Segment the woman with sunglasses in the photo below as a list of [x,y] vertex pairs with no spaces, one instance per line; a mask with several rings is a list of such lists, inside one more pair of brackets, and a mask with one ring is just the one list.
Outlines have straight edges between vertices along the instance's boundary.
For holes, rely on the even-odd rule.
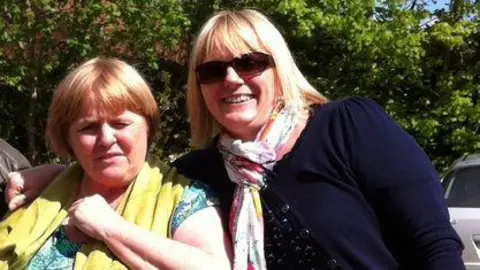
[[[218,194],[223,214],[230,217],[229,227],[234,245],[234,269],[464,269],[461,258],[462,244],[450,224],[441,186],[435,171],[426,155],[410,136],[396,125],[373,101],[363,98],[353,98],[330,102],[313,88],[298,69],[281,34],[265,16],[253,10],[219,12],[209,19],[200,32],[192,52],[189,71],[187,100],[193,141],[199,149],[180,158],[173,165],[186,176],[207,182]],[[25,185],[32,185],[31,178],[10,187],[11,197]]]

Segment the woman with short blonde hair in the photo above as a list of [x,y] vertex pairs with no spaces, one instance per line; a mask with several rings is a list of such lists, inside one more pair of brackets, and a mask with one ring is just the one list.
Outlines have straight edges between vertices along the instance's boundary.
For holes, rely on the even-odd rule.
[[99,57],[87,61],[67,76],[59,85],[54,93],[50,107],[50,116],[47,122],[46,136],[50,145],[56,154],[60,156],[73,155],[68,145],[68,134],[67,127],[71,125],[73,119],[77,119],[81,113],[87,110],[94,105],[99,109],[101,114],[115,114],[126,109],[142,115],[147,121],[149,127],[148,144],[152,142],[157,130],[159,115],[158,107],[148,85],[133,67],[115,58],[103,58]]
[[54,151],[64,157],[69,157],[76,161],[69,165],[59,176],[47,180],[53,182],[30,204],[8,215],[0,224],[0,269],[182,269],[230,269],[230,246],[217,209],[218,202],[212,191],[204,184],[187,179],[165,164],[148,154],[148,149],[157,128],[158,108],[148,85],[136,70],[121,60],[99,57],[86,62],[70,73],[58,86],[53,96],[48,118],[47,137]]

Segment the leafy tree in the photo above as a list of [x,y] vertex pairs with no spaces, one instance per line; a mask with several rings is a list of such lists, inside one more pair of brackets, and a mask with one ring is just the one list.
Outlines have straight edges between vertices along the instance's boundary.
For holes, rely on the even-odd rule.
[[[44,162],[50,157],[43,144],[37,143],[43,140],[43,135],[47,110],[53,88],[66,73],[85,60],[100,55],[120,57],[135,65],[142,71],[151,75],[155,96],[161,101],[173,102],[169,97],[176,99],[184,93],[171,90],[171,85],[176,86],[184,79],[177,81],[179,70],[174,68],[179,65],[184,65],[181,44],[183,33],[190,23],[177,1],[143,1],[135,0],[115,2],[111,1],[59,1],[55,0],[21,1],[5,0],[0,5],[2,12],[0,18],[0,87],[9,93],[1,102],[5,110],[2,124],[1,135],[14,141],[20,140],[27,143],[27,147],[18,146],[34,162]],[[16,104],[9,103],[10,96],[21,96]],[[14,135],[10,129],[14,126],[21,126]]]
[[[440,170],[460,155],[479,151],[479,107],[478,103],[479,81],[479,24],[478,19],[479,5],[468,1],[451,1],[452,11],[440,10],[431,12],[426,9],[428,1],[375,1],[355,0],[347,1],[333,0],[327,1],[286,0],[282,1],[238,1],[236,7],[253,5],[262,9],[277,23],[290,45],[302,70],[318,89],[332,99],[355,95],[369,96],[379,102],[396,121],[415,137]],[[432,25],[426,24],[433,18],[437,21]]]
[[369,96],[380,103],[392,117],[418,141],[440,170],[460,155],[480,151],[480,107],[478,103],[480,64],[479,1],[452,0],[448,9],[428,11],[429,0],[324,0],[180,0],[64,1],[42,0],[19,1],[1,0],[0,5],[0,91],[0,135],[8,139],[37,162],[44,162],[54,158],[40,142],[45,128],[46,113],[53,88],[66,73],[86,59],[99,55],[120,57],[135,65],[145,76],[151,85],[163,115],[155,150],[166,159],[173,159],[189,149],[189,132],[185,112],[184,98],[188,57],[191,44],[199,28],[212,13],[220,9],[257,8],[267,14],[277,25],[287,40],[301,69],[316,88],[332,99],[355,95]]

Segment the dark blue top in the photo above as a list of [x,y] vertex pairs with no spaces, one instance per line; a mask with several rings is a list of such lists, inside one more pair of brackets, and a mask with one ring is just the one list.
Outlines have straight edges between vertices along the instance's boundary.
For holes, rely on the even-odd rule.
[[[268,269],[426,269],[444,270],[465,269],[461,259],[462,245],[458,236],[449,223],[449,217],[441,186],[435,170],[428,158],[412,137],[395,124],[374,101],[363,98],[350,98],[315,108],[312,117],[290,153],[277,163],[273,171],[266,176],[268,185],[261,193],[265,223],[265,248]],[[228,179],[220,153],[213,146],[207,149],[194,151],[177,160],[174,164],[180,172],[191,178],[203,180],[213,188],[219,198],[224,217],[228,217],[235,185]]]

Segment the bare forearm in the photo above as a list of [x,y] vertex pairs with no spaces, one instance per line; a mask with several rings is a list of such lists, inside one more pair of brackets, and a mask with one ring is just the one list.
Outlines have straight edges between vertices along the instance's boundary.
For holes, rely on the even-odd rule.
[[108,231],[104,241],[113,253],[121,259],[125,264],[134,269],[228,269],[230,265],[217,261],[214,256],[203,251],[193,246],[164,237],[160,237],[141,229],[130,223],[124,221]]

